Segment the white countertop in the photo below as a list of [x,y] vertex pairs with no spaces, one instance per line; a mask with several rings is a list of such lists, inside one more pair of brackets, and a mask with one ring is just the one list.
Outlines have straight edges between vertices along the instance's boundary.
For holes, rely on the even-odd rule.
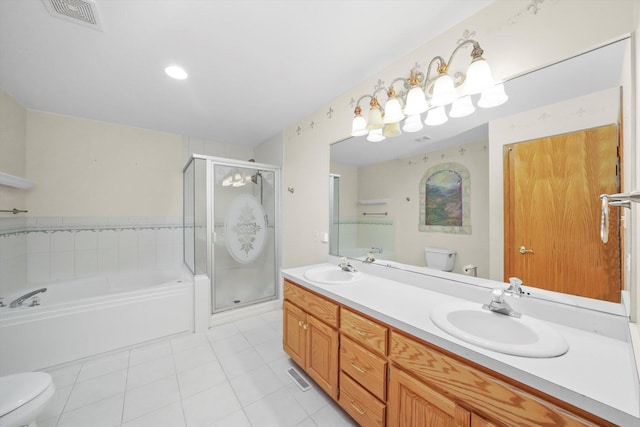
[[[484,349],[455,338],[439,328],[430,320],[429,312],[438,305],[459,300],[461,293],[469,294],[469,300],[476,301],[481,297],[490,302],[490,296],[486,289],[477,290],[440,277],[421,276],[416,279],[400,272],[386,271],[381,275],[364,272],[372,267],[355,265],[365,275],[363,279],[352,284],[328,285],[304,279],[304,272],[312,268],[331,265],[327,263],[283,270],[283,276],[297,283],[403,331],[569,403],[622,426],[640,425],[640,387],[627,323],[621,317],[553,303],[535,301],[526,297],[508,300],[519,311],[545,321],[564,336],[569,345],[569,351],[562,356],[550,358],[531,358],[508,355]],[[451,288],[451,292],[437,292],[432,289],[442,290],[443,286]],[[382,272],[378,266],[376,272]]]

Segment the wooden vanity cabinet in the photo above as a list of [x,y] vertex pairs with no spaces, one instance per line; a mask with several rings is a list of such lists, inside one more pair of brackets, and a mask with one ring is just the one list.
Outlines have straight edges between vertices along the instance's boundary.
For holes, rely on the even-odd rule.
[[341,306],[340,323],[340,390],[338,402],[344,410],[348,413],[362,426],[386,426],[386,407],[388,362],[386,357],[388,344],[388,328],[349,309]]
[[337,329],[338,317],[338,305],[309,292],[285,280],[285,300],[283,306],[283,348],[297,364],[326,392],[334,399],[338,399],[338,355],[339,337]]
[[[514,382],[509,382],[474,367],[457,358],[452,357],[419,340],[394,331],[391,335],[389,359],[403,371],[409,372],[414,381],[414,390],[417,389],[416,383],[420,383],[452,401],[458,402],[471,412],[475,412],[465,426],[472,421],[474,426],[487,426],[496,425],[529,427],[536,426],[594,426],[613,425],[605,422],[590,421],[566,410],[560,406],[563,402],[553,399],[547,400],[523,390]],[[401,394],[402,387],[394,383],[393,370],[390,387],[389,410],[391,414],[396,413],[398,404],[404,403]]]
[[388,427],[427,427],[431,426],[452,427],[469,427],[471,423],[471,413],[452,400],[439,393],[396,367],[391,367],[390,378],[390,386],[388,405],[389,410]]
[[426,342],[285,280],[284,325],[283,341],[285,350],[360,426],[421,427],[439,426],[466,427],[614,426],[591,414],[438,348]]

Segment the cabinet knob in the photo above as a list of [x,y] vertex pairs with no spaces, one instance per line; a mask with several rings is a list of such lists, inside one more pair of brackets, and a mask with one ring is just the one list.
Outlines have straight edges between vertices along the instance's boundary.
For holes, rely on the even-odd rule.
[[303,322],[301,321],[298,322],[299,327],[302,327],[303,326]]
[[303,329],[306,330],[307,330],[308,326],[308,325],[307,323],[303,323]]

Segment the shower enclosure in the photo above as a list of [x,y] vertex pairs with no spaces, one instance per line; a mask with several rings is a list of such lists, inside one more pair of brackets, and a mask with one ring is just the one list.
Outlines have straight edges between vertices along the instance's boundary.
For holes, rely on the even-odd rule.
[[183,170],[184,182],[184,261],[194,274],[207,274],[211,281],[212,314],[271,300],[277,299],[278,251],[277,233],[280,180],[279,168],[271,165],[226,159],[194,154]]

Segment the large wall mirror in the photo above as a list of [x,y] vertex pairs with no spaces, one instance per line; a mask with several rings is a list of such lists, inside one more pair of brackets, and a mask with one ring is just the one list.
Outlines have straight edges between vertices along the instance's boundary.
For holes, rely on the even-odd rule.
[[[457,253],[452,272],[503,281],[511,275],[524,275],[525,285],[556,292],[560,301],[562,294],[620,303],[625,290],[625,251],[630,249],[628,231],[621,224],[622,207],[611,224],[620,238],[612,244],[614,256],[597,254],[592,250],[599,235],[599,197],[584,205],[584,217],[572,217],[572,212],[557,212],[552,215],[569,234],[559,237],[557,228],[545,224],[534,234],[543,240],[570,241],[572,246],[531,247],[533,237],[520,237],[522,219],[516,207],[533,215],[534,222],[544,217],[549,207],[581,194],[572,181],[564,188],[539,192],[540,185],[555,180],[559,174],[569,178],[581,175],[584,170],[606,169],[601,178],[614,185],[606,190],[631,191],[624,184],[630,181],[629,163],[634,152],[633,140],[629,131],[632,94],[629,38],[624,38],[504,82],[509,102],[489,110],[478,109],[475,114],[464,118],[451,118],[444,124],[371,143],[363,135],[331,145],[331,170],[334,186],[331,215],[331,254],[363,260],[369,255],[381,260],[423,273],[426,265],[424,247],[449,248]],[[455,170],[468,170],[468,186],[459,185],[467,197],[468,231],[436,230],[424,226],[424,190],[420,186],[429,170]],[[606,143],[601,135],[582,137],[595,139],[594,147],[612,146],[620,158],[607,166],[594,166],[582,157],[583,145],[568,146],[563,158],[549,167],[537,161],[559,151],[561,141],[569,135],[611,126]],[[614,291],[592,292],[579,286],[565,287],[550,279],[570,267],[579,269],[591,264],[606,272],[599,281],[609,286],[615,277]],[[545,262],[534,267],[549,274],[536,277],[512,264],[532,256]],[[544,140],[535,151],[522,151],[525,142]],[[588,231],[577,231],[568,226],[576,222],[589,222]],[[516,179],[533,180],[535,191],[514,183]],[[581,187],[599,191],[591,176]],[[563,282],[585,282],[576,275],[563,278]],[[514,244],[515,235],[524,240]],[[591,157],[602,157],[599,151]],[[513,252],[517,243],[517,257]]]

